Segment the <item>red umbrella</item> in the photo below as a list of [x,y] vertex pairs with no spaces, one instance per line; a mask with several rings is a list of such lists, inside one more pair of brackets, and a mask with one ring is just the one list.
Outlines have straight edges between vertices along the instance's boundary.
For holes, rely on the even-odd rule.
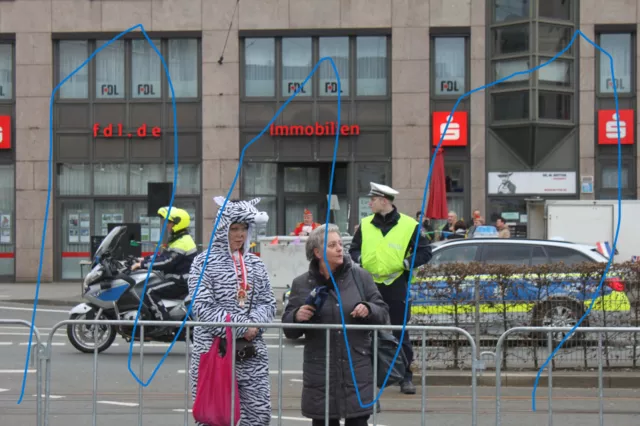
[[446,192],[446,180],[443,153],[442,148],[440,148],[437,156],[434,149],[433,155],[436,155],[431,176],[429,192],[429,197],[427,206],[426,217],[433,219],[448,219],[448,212]]

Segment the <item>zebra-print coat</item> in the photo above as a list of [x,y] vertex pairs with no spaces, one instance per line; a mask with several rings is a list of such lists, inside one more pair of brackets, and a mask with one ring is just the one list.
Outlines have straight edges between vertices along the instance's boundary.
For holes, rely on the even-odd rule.
[[[254,224],[268,220],[266,213],[258,211],[254,206],[259,200],[234,202],[228,201],[223,213],[221,208],[218,213],[219,223],[208,256],[206,250],[199,254],[192,263],[189,280],[189,289],[193,302],[193,311],[198,321],[213,322],[225,322],[228,313],[234,323],[271,323],[276,313],[276,302],[265,265],[258,256],[248,252],[249,240],[245,244],[243,255],[249,287],[245,307],[240,307],[237,300],[238,278],[229,246],[228,235],[229,228],[232,223],[249,223],[249,236]],[[238,382],[241,411],[241,426],[268,426],[271,421],[270,384],[267,347],[261,335],[264,329],[263,328],[253,341],[258,354],[255,358],[250,359],[236,365],[236,374]],[[199,361],[202,354],[208,352],[215,336],[226,338],[225,327],[194,327],[192,357],[190,370],[192,395],[195,400]],[[241,327],[236,330],[236,337],[241,338],[248,328]],[[216,201],[220,206],[225,201],[216,196]],[[199,285],[200,275],[203,270],[202,279]]]

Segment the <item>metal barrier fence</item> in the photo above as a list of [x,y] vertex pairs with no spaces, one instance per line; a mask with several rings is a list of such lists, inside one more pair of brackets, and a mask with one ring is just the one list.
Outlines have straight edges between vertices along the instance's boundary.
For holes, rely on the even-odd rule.
[[[430,333],[455,333],[462,336],[468,341],[474,359],[478,360],[487,355],[495,358],[496,396],[496,426],[502,426],[502,365],[501,360],[509,335],[521,333],[535,333],[546,334],[550,351],[557,347],[557,338],[553,334],[570,332],[571,327],[518,327],[507,330],[498,340],[495,352],[489,351],[478,353],[476,344],[472,336],[462,328],[450,327],[406,326],[407,330],[420,333],[422,344],[418,352],[422,352],[421,361],[421,424],[426,425],[426,358],[423,352],[427,351],[426,336]],[[37,426],[48,426],[51,409],[51,373],[54,365],[52,361],[53,349],[52,341],[56,331],[61,327],[71,325],[133,326],[134,321],[112,320],[108,321],[94,320],[67,320],[54,324],[44,344],[38,329],[34,327],[34,342],[36,346],[31,362],[36,366],[36,402]],[[328,424],[329,402],[329,364],[331,344],[329,330],[342,330],[342,324],[284,324],[280,323],[258,324],[188,322],[184,327],[188,342],[194,326],[222,327],[254,327],[278,330],[277,381],[277,424],[281,426],[283,418],[283,375],[284,329],[313,329],[325,331],[326,350],[325,355],[325,408],[326,424]],[[582,327],[575,329],[576,333],[597,334],[598,346],[598,380],[599,424],[604,426],[603,350],[607,348],[603,345],[608,333],[640,333],[640,327]],[[140,333],[139,351],[140,365],[139,379],[144,383],[144,327],[163,326],[179,326],[181,322],[139,321],[138,326]],[[471,365],[471,425],[477,426],[477,371],[484,368],[480,360]],[[188,373],[190,364],[190,354],[189,345],[185,345],[184,416],[184,426],[189,424],[190,412],[189,408],[191,392]],[[98,377],[98,353],[96,344],[93,354],[92,401],[92,425],[97,425]],[[554,365],[553,361],[548,364],[546,377],[547,381],[548,403],[548,424],[553,425],[553,373]],[[373,331],[373,344],[378,345],[378,331],[400,330],[401,326],[346,325],[346,330],[364,330]],[[138,383],[138,424],[143,425],[143,386]],[[0,327],[8,325],[22,325],[30,328],[32,324],[23,320],[0,320]],[[377,383],[377,352],[373,351],[373,382]],[[373,425],[377,424],[377,411],[374,406],[372,417]],[[233,367],[232,377],[235,381],[235,357],[232,357]],[[231,353],[235,353],[235,340],[233,340]],[[94,343],[98,338],[98,334],[94,333]],[[44,390],[42,377],[45,373]],[[234,409],[233,405],[231,411],[233,417]],[[232,389],[232,405],[234,395]]]
[[[571,331],[572,327],[517,327],[508,330],[500,336],[496,346],[495,359],[496,357],[496,426],[501,426],[501,364],[500,360],[505,342],[510,335],[518,333],[546,333],[547,337],[547,344],[549,348],[555,348],[559,342],[554,343],[554,333],[565,333]],[[598,337],[598,389],[599,411],[599,425],[604,426],[603,363],[603,333],[619,332],[636,333],[640,332],[640,327],[579,327],[575,329],[575,333],[597,333]],[[552,382],[553,360],[547,365],[548,397],[548,424],[553,426],[553,386]]]
[[[267,324],[251,323],[223,323],[189,322],[184,327],[186,336],[191,336],[191,329],[196,326],[241,328],[248,327],[271,329],[278,329],[278,340],[277,413],[277,425],[282,426],[283,329],[307,329],[325,330],[326,341],[325,360],[325,424],[329,425],[329,390],[330,330],[342,330],[342,324],[293,324],[271,323]],[[44,414],[44,426],[48,426],[50,409],[52,358],[52,339],[57,329],[69,325],[90,325],[133,326],[134,321],[114,320],[66,320],[55,324],[52,328],[47,341],[46,352],[42,355],[46,363]],[[475,357],[475,342],[469,333],[459,328],[449,327],[406,326],[407,330],[421,333],[423,343],[422,348],[426,348],[426,335],[430,332],[443,332],[459,334],[466,338]],[[144,353],[144,327],[163,326],[179,326],[182,322],[158,321],[137,321],[140,332],[140,371],[139,378],[143,383]],[[98,345],[94,344],[93,356],[92,426],[97,425],[98,355]],[[187,349],[185,353],[185,376],[184,425],[189,426],[189,397],[191,393],[188,374],[190,357],[189,345],[185,345]],[[346,330],[365,330],[373,332],[373,343],[377,348],[379,331],[401,330],[402,326],[347,325]],[[477,426],[476,414],[477,410],[476,376],[475,364],[472,368],[472,399],[471,426]],[[425,377],[426,367],[423,363],[421,377],[422,394],[421,409],[421,424],[426,425]],[[143,410],[142,385],[138,383],[138,424],[143,425]],[[373,350],[373,384],[377,383],[377,370],[378,354]],[[231,425],[235,424],[233,403],[235,394],[232,387]],[[373,425],[377,424],[377,411],[374,405],[372,417]],[[232,380],[235,380],[235,357],[232,357]],[[235,353],[235,339],[230,352]],[[98,333],[94,333],[94,343],[98,338]]]
[[[31,365],[36,367],[36,424],[40,426],[44,420],[44,414],[42,410],[42,363],[46,349],[43,345],[40,332],[37,327],[33,326],[33,336],[35,347],[31,354]],[[24,326],[31,329],[32,325],[31,323],[25,320],[17,319],[0,319],[0,326],[19,325]]]

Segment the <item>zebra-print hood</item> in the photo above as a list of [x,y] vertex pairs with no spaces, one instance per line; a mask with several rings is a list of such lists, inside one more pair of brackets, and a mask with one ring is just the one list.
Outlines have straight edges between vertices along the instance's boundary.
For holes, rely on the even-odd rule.
[[256,224],[267,223],[269,218],[267,213],[263,211],[259,211],[255,206],[260,202],[261,198],[255,198],[249,201],[227,201],[223,212],[222,207],[225,201],[224,197],[218,196],[213,199],[220,208],[217,213],[216,222],[219,218],[218,226],[215,233],[215,237],[212,245],[212,249],[216,248],[225,251],[231,255],[228,234],[231,224],[236,223],[245,223],[249,225],[248,236],[244,246],[243,255],[245,256],[249,252],[250,244],[250,237]]

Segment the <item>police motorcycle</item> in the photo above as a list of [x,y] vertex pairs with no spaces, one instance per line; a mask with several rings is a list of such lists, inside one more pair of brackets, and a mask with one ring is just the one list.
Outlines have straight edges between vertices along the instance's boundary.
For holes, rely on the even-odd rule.
[[[137,261],[132,255],[118,261],[115,256],[119,243],[126,231],[126,226],[117,226],[105,237],[96,252],[91,270],[84,279],[82,296],[86,303],[81,303],[71,309],[69,320],[124,320],[135,321],[140,301],[144,297],[143,289],[148,272],[145,268],[131,271],[131,266]],[[81,324],[68,324],[67,335],[71,344],[78,350],[85,353],[92,353],[97,342],[98,352],[102,352],[111,346],[118,334],[128,342],[140,340],[141,325],[136,325],[136,336],[132,336],[134,325],[126,326]],[[157,327],[148,326],[144,327],[144,341],[172,342],[180,326]],[[163,303],[170,315],[170,321],[183,321],[189,309],[190,297],[185,293],[185,299],[163,299]],[[167,282],[162,273],[151,269],[146,289]],[[147,306],[143,303],[139,320],[154,320]],[[185,341],[186,327],[184,327],[177,341]],[[188,320],[194,320],[195,316],[192,312]]]

